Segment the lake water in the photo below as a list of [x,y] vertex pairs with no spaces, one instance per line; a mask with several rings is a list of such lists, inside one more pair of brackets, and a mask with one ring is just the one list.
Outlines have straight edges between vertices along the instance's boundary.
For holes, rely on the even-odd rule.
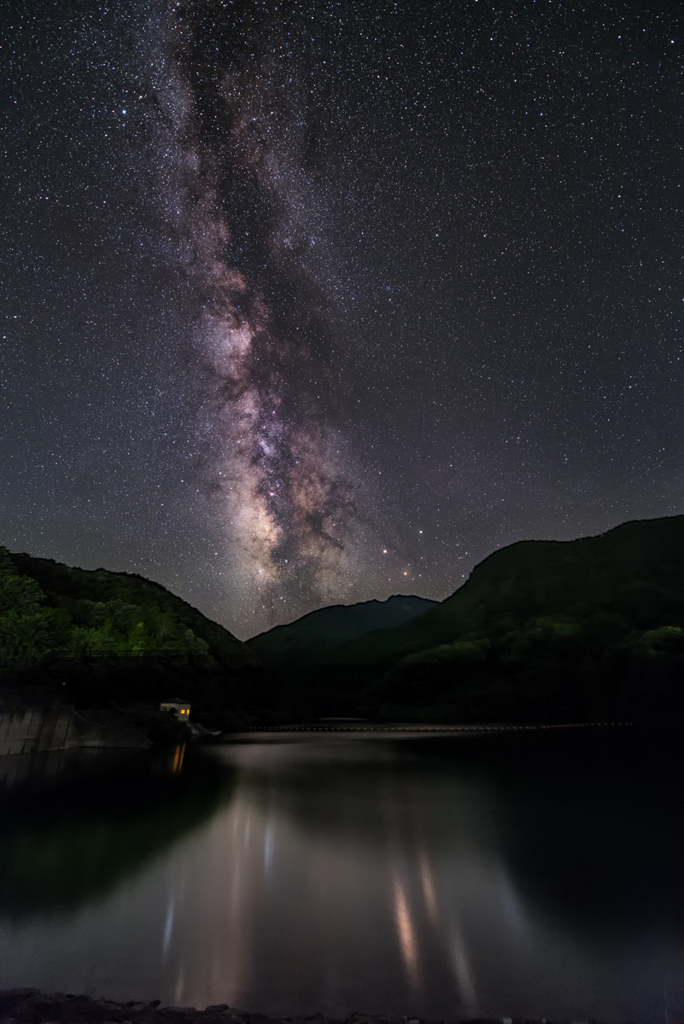
[[271,1014],[322,1013],[340,1017],[354,1011],[436,1017],[515,1016],[670,1023],[684,1018],[684,830],[681,761],[644,750],[624,729],[420,737],[384,734],[256,734],[202,753],[189,750],[124,758],[36,761],[0,769],[0,987],[19,985],[200,1007],[220,1002]]

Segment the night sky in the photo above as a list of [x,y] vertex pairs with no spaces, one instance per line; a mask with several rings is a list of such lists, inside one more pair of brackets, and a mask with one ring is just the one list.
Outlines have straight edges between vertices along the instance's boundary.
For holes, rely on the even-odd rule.
[[625,520],[684,512],[683,248],[682,13],[679,3],[651,0],[616,3],[537,0],[426,2],[163,0],[39,0],[4,4],[0,29],[3,56],[2,301],[0,544],[77,565],[138,572],[162,583],[243,638],[327,603],[383,598],[401,592],[442,599],[459,586],[475,564],[496,548],[527,537],[567,539],[603,531]]

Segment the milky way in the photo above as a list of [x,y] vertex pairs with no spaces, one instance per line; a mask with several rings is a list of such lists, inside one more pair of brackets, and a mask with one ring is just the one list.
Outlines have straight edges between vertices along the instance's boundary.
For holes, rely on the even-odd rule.
[[[220,37],[209,69],[197,53],[202,28],[189,10],[175,5],[160,19],[153,64],[159,69],[153,85],[171,134],[159,137],[166,217],[175,231],[198,317],[195,332],[205,391],[201,427],[205,448],[204,470],[209,509],[224,536],[229,568],[247,607],[261,606],[269,622],[286,607],[301,612],[344,595],[362,543],[352,478],[359,476],[343,453],[344,440],[336,426],[329,378],[334,327],[309,249],[326,241],[312,237],[321,219],[315,185],[303,167],[306,140],[301,117],[301,90],[283,44],[271,39],[266,54],[246,59],[235,52],[233,16],[220,29],[212,18],[212,34]],[[284,50],[281,63],[269,50]]]
[[359,601],[406,591],[441,600],[494,548],[528,537],[567,539],[605,530],[627,519],[671,514],[684,508],[682,293],[682,14],[659,1],[584,4],[531,0],[508,5],[480,0],[412,5],[379,0],[239,0],[103,0],[38,2],[4,5],[0,17],[7,66],[3,203],[2,442],[0,446],[0,543],[75,564],[139,572],[161,582],[243,637],[332,601]]

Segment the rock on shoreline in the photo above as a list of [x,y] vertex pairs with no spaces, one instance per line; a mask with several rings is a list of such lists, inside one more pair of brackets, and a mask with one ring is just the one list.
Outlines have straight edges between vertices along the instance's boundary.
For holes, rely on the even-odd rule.
[[[57,993],[46,994],[31,988],[0,989],[0,1024],[199,1024],[437,1024],[426,1019],[410,1016],[390,1016],[353,1013],[343,1021],[328,1019],[322,1014],[280,1017],[269,1017],[261,1013],[246,1011],[220,1004],[201,1010],[191,1007],[162,1007],[158,1000],[150,1002],[134,1001],[123,1003],[81,995]],[[438,1024],[552,1024],[549,1020],[536,1021],[520,1018],[463,1018],[453,1017]],[[592,1019],[584,1024],[598,1024]]]

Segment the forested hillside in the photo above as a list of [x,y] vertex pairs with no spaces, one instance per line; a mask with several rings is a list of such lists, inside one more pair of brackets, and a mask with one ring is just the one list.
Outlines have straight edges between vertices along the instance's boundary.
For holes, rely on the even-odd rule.
[[353,713],[394,720],[446,721],[611,718],[683,718],[684,666],[684,516],[663,519],[626,523],[605,534],[569,542],[525,541],[495,552],[476,567],[467,582],[443,602],[395,627],[371,631],[342,643],[325,645],[315,664],[301,664],[295,674],[285,649],[278,660],[278,648],[270,654],[270,663],[291,699],[318,713]]
[[[82,706],[102,706],[178,695],[192,701],[209,725],[310,719],[322,715],[351,714],[386,720],[454,721],[626,719],[684,724],[684,516],[623,524],[603,535],[568,542],[525,541],[495,552],[475,568],[468,581],[446,600],[415,616],[425,602],[414,597],[324,609],[253,639],[252,649],[163,588],[141,577],[98,570],[90,572],[23,555],[0,554],[0,669],[5,690],[38,686],[45,695]],[[267,661],[268,673],[258,663],[259,650]],[[367,629],[382,621],[388,628]]]
[[239,709],[258,709],[267,697],[264,677],[255,654],[223,628],[159,585],[139,576],[100,570],[88,571],[0,549],[0,665],[5,692],[23,692],[28,688],[42,698],[53,696],[80,706],[100,706],[114,702],[155,701],[178,694],[196,703],[195,714],[221,724],[231,720]]
[[382,706],[384,715],[435,718],[625,717],[681,715],[684,674],[684,516],[626,523],[600,536],[570,542],[524,541],[492,554],[475,568],[468,582],[440,605],[401,628],[368,635],[336,652],[338,659],[371,679],[362,699],[370,706]]

